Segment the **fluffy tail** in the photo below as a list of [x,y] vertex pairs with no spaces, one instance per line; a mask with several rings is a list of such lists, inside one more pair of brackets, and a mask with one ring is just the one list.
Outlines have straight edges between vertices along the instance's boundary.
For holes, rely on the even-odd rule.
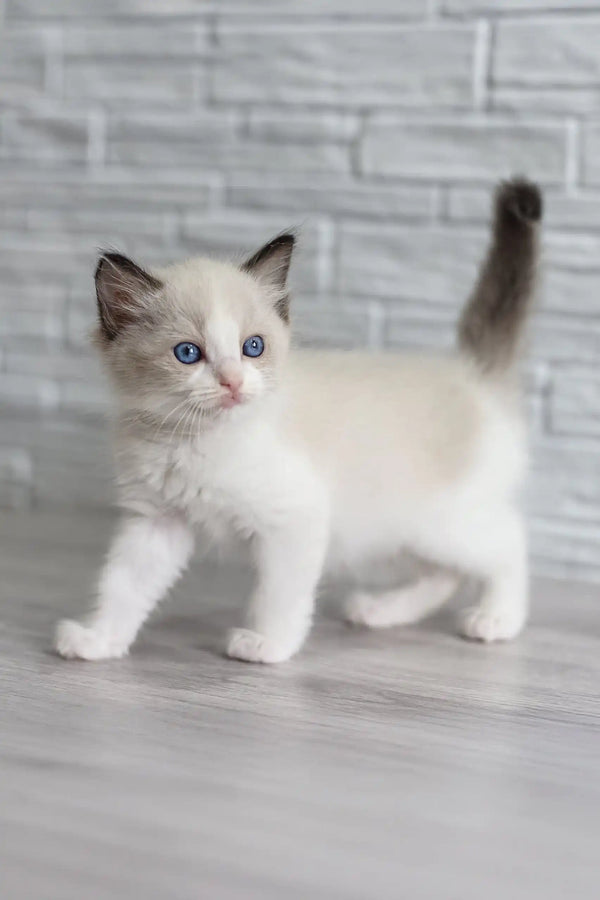
[[542,216],[542,195],[536,184],[521,178],[515,178],[499,184],[495,196],[492,240],[475,288],[464,310],[459,324],[458,337],[461,350],[475,360],[480,367],[489,372],[500,373],[510,369],[518,355],[525,322],[531,307],[535,291],[538,256],[538,224]]

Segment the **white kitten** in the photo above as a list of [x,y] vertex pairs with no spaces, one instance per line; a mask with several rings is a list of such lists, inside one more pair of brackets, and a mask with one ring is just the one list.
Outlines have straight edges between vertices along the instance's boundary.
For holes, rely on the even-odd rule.
[[292,235],[280,235],[241,267],[200,258],[148,274],[127,258],[108,252],[101,257],[96,274],[99,317],[98,342],[115,386],[119,410],[117,454],[122,520],[100,579],[96,606],[83,625],[66,619],[57,626],[56,647],[60,655],[92,660],[125,655],[145,618],[181,573],[192,552],[196,525],[216,536],[233,530],[252,541],[258,577],[242,627],[227,636],[227,654],[241,659],[264,662],[284,661],[300,649],[310,628],[317,586],[324,571],[394,564],[403,549],[440,567],[412,586],[351,596],[346,610],[351,621],[377,627],[415,621],[434,610],[452,594],[462,573],[477,577],[483,584],[481,601],[462,619],[462,634],[485,641],[513,638],[521,629],[527,616],[526,538],[514,497],[525,467],[526,451],[513,374],[523,322],[533,292],[541,198],[535,185],[514,179],[497,190],[493,240],[478,283],[460,322],[458,354],[442,356],[293,351],[289,354],[288,301],[285,284],[294,242]]

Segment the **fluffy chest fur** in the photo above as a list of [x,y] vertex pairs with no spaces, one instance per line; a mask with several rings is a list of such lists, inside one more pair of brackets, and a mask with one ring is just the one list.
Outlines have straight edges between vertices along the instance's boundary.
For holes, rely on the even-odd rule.
[[228,538],[232,531],[246,537],[276,528],[300,506],[310,503],[319,508],[326,493],[305,452],[294,447],[281,432],[272,409],[266,410],[258,421],[241,409],[221,423],[197,434],[178,439],[168,435],[163,438],[152,438],[142,430],[120,432],[117,449],[119,493],[123,507],[143,514],[182,513],[190,523],[200,526],[214,538]]

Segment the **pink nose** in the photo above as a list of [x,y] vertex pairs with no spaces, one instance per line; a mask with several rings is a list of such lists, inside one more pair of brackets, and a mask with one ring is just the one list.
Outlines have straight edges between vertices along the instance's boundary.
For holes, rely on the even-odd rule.
[[243,377],[242,373],[238,370],[237,366],[225,364],[220,369],[218,373],[219,384],[224,387],[228,388],[233,394],[237,393],[242,385]]

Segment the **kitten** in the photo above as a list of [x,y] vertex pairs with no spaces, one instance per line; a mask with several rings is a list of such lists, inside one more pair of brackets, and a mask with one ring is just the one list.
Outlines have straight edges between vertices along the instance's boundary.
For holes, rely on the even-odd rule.
[[528,604],[526,536],[514,497],[525,467],[526,451],[515,374],[523,323],[531,304],[537,260],[537,232],[543,204],[537,186],[517,178],[498,187],[491,244],[477,284],[460,321],[457,353],[446,356],[289,350],[289,302],[286,281],[295,240],[291,234],[280,235],[241,266],[199,258],[149,273],[116,252],[102,254],[95,275],[99,317],[97,340],[114,385],[118,407],[117,452],[119,495],[123,516],[100,578],[96,606],[83,624],[65,619],[56,628],[56,650],[63,656],[92,660],[125,655],[144,620],[182,572],[192,553],[196,525],[215,535],[233,531],[251,540],[258,575],[242,627],[227,636],[226,654],[237,659],[270,663],[287,660],[301,648],[311,624],[317,586],[322,574],[346,567],[395,565],[402,548],[439,566],[413,585],[351,595],[346,616],[353,622],[375,627],[413,622],[433,611],[452,595],[462,574],[476,576],[483,584],[481,601],[462,617],[462,635],[484,641],[511,639],[524,627]]

